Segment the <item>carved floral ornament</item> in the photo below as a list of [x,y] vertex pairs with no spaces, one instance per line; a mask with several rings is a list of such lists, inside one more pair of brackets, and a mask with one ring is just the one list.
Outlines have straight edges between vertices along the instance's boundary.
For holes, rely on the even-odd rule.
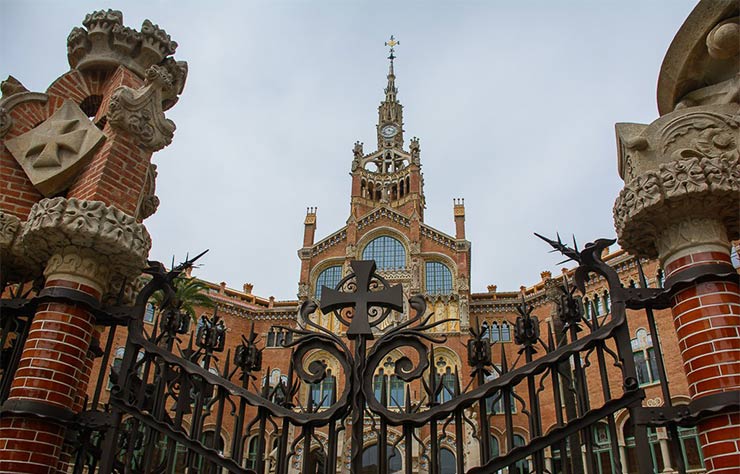
[[140,274],[146,263],[146,259],[151,245],[151,239],[145,228],[132,217],[99,201],[88,201],[58,197],[51,199],[45,199],[35,204],[25,222],[15,222],[8,214],[0,213],[1,245],[2,254],[9,256],[12,267],[5,270],[19,278],[36,278],[45,269],[46,273],[64,270],[79,273],[99,281],[102,287],[107,286],[110,278],[132,278]]
[[615,202],[614,211],[615,226],[622,247],[633,253],[650,258],[658,257],[656,239],[666,228],[682,218],[712,218],[724,225],[728,238],[735,239],[739,236],[740,169],[738,143],[738,106],[700,107],[681,110],[664,116],[649,126],[633,124],[619,124],[617,128],[620,156],[620,172],[626,183]]

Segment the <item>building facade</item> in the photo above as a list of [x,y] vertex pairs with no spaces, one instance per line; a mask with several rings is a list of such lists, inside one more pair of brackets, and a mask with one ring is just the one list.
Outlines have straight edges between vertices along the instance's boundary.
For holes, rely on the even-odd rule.
[[[297,300],[278,301],[253,294],[253,285],[246,283],[239,291],[226,285],[203,281],[228,329],[226,348],[235,350],[241,336],[255,330],[263,344],[262,381],[275,385],[285,378],[289,369],[291,330],[305,325],[298,315],[300,305],[306,300],[320,301],[324,287],[334,288],[351,272],[350,263],[354,259],[374,260],[379,274],[391,284],[401,284],[406,302],[403,312],[393,312],[376,331],[382,332],[409,319],[409,297],[422,294],[433,322],[441,322],[432,331],[446,341],[434,347],[434,368],[444,387],[435,400],[442,403],[454,396],[457,379],[464,386],[470,382],[467,349],[471,326],[490,342],[494,367],[489,379],[522,364],[520,347],[515,340],[515,325],[522,303],[531,307],[543,333],[562,334],[563,328],[558,319],[558,289],[573,273],[565,268],[560,276],[544,270],[537,283],[512,291],[500,291],[492,284],[484,294],[470,292],[471,243],[465,237],[465,207],[462,199],[453,200],[454,237],[424,223],[425,198],[419,138],[404,139],[403,107],[399,101],[392,54],[384,97],[378,109],[377,149],[366,154],[361,143],[355,143],[351,164],[350,211],[346,226],[316,240],[317,209],[307,209],[302,246],[297,252],[301,262]],[[630,310],[629,321],[634,361],[638,370],[639,385],[646,391],[645,406],[662,406],[665,402],[657,371],[657,357],[663,358],[674,406],[689,403],[689,386],[682,367],[681,353],[669,309],[655,313],[657,334],[651,332],[645,313]],[[507,434],[503,398],[489,399],[490,451],[495,456],[532,439],[524,407],[529,395],[524,384],[512,393],[513,437]],[[614,458],[619,458],[624,472],[637,472],[633,434],[626,409],[616,417],[618,451],[612,449],[606,422],[595,431],[594,461],[599,473],[614,472]],[[376,372],[376,393],[385,382],[390,408],[402,409],[408,404],[427,403],[420,380],[407,384],[394,374],[396,360],[409,355],[397,349]],[[317,384],[304,384],[297,395],[302,403],[328,407],[340,387],[340,366],[330,353],[315,352],[305,361],[325,364],[328,376]],[[610,312],[610,295],[604,278],[590,279],[582,299],[586,321],[607,322]],[[618,272],[624,286],[642,287],[637,259],[619,248],[603,257]],[[667,441],[669,434],[663,427],[650,432],[651,452],[657,472],[677,472]],[[696,428],[679,431],[682,461],[690,472],[705,471]],[[449,434],[441,440],[441,472],[455,472],[455,437]],[[647,287],[663,287],[664,275],[657,260],[641,260]],[[414,450],[414,463],[418,473],[427,471],[429,430],[419,429],[420,444]],[[551,430],[558,423],[551,393],[544,391],[541,398],[543,432]],[[310,319],[333,333],[344,334],[348,328],[332,313],[324,314],[318,310]],[[367,425],[365,450],[368,472],[373,472],[377,449],[374,427]],[[555,449],[546,450],[546,466],[552,472],[563,472],[563,456]],[[466,440],[466,468],[479,465],[479,448],[476,441]],[[245,465],[254,465],[257,435],[245,438]],[[233,420],[226,421],[218,443],[228,453],[232,442],[229,436]],[[310,464],[320,470],[326,456],[317,441]],[[291,456],[291,470],[299,472],[305,455],[300,447]],[[114,368],[122,360],[125,335],[116,335],[117,357],[111,364]],[[338,464],[348,473],[348,439],[338,454]],[[389,467],[401,466],[401,451],[396,447],[389,454]],[[596,404],[604,401],[598,383],[587,392]],[[156,323],[156,308],[151,306],[144,321]],[[399,439],[402,433],[389,429],[389,442]],[[267,439],[275,443],[279,433],[273,429]],[[621,382],[616,371],[610,381],[617,387]],[[653,348],[656,337],[661,339],[660,354]],[[516,468],[521,472],[530,472],[525,462]],[[199,309],[198,315],[211,315],[213,310]],[[587,370],[590,379],[599,375]],[[189,332],[198,330],[195,322]]]

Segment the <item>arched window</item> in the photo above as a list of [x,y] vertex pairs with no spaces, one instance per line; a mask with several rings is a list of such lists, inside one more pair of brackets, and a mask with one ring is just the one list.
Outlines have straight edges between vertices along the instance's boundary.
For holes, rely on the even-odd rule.
[[633,353],[633,357],[636,368],[639,385],[649,384],[660,381],[657,366],[656,354],[653,347],[651,335],[644,329],[640,328],[636,332],[635,338],[631,342]]
[[338,265],[336,266],[332,266],[325,269],[320,273],[316,281],[315,290],[315,298],[320,301],[323,286],[334,289],[342,277],[342,267]]
[[442,263],[434,261],[425,263],[426,287],[427,294],[448,294],[452,292],[452,274],[448,267]]
[[602,313],[601,299],[600,299],[598,294],[595,294],[593,298],[594,308],[594,316],[600,316]]
[[331,405],[335,388],[335,378],[331,373],[331,369],[327,369],[325,378],[318,383],[310,384],[310,390],[312,401],[314,406],[327,407]]
[[[625,443],[625,449],[627,461],[627,466],[623,466],[623,471],[627,474],[638,474],[636,447],[634,427],[630,419],[625,423],[623,431]],[[656,432],[654,428],[648,427],[648,437],[650,445],[650,451],[652,459],[652,463],[655,471],[659,473],[664,471],[664,462]]]
[[440,451],[439,470],[440,474],[453,474],[457,473],[456,466],[456,459],[454,453],[450,450],[446,448],[442,448]]
[[490,454],[491,458],[499,457],[500,453],[500,448],[498,438],[492,434],[490,434],[489,440]]
[[500,331],[498,323],[494,321],[491,325],[490,332],[490,338],[489,338],[491,342],[496,342],[500,341],[501,337]]
[[259,440],[259,435],[253,435],[249,440],[247,453],[245,467],[251,469],[255,469],[256,467],[258,446]]
[[[362,455],[362,473],[371,473],[378,472],[378,444],[374,444],[364,448]],[[402,471],[402,461],[400,452],[398,449],[389,445],[386,446],[387,464],[389,473],[397,473]]]
[[376,399],[382,403],[382,384],[386,383],[387,406],[392,407],[401,407],[405,406],[405,382],[394,374],[392,369],[394,364],[393,362],[387,363],[383,365],[389,366],[391,374],[388,376],[383,368],[379,369],[377,374],[373,377],[373,386]]
[[[528,474],[529,471],[528,466],[528,462],[526,459],[522,459],[515,464],[515,474]],[[525,441],[523,437],[519,435],[515,434],[513,438],[514,438],[514,447],[519,447],[525,445]]]
[[[201,436],[201,441],[203,445],[216,450],[221,454],[223,454],[225,446],[225,442],[223,437],[219,435],[217,437],[215,431],[212,429],[203,432]],[[197,455],[195,464],[196,468],[195,472],[214,472],[216,468],[216,465]],[[256,435],[253,439],[257,439]]]
[[307,474],[323,474],[326,469],[326,454],[324,450],[320,448],[315,448],[310,451],[309,456],[308,469]]
[[401,242],[394,238],[389,236],[382,236],[373,240],[367,245],[363,251],[362,258],[365,260],[374,260],[378,270],[386,270],[401,269],[406,267],[406,254],[405,249]]
[[111,365],[111,371],[109,377],[107,388],[109,391],[113,385],[113,381],[112,379],[119,376],[119,373],[125,351],[125,347],[120,347],[115,350],[114,358]]
[[591,318],[591,309],[590,300],[587,298],[583,298],[584,316],[585,320],[590,320]]
[[684,464],[687,470],[704,469],[704,462],[697,434],[697,430],[695,427],[689,428],[678,427],[678,432],[681,443],[681,448]]
[[153,304],[149,303],[147,303],[145,312],[143,320],[148,323],[152,323],[154,322],[155,314],[155,308]]
[[664,278],[664,273],[662,269],[658,269],[656,276],[656,283],[659,288],[662,288],[664,284],[665,276]]
[[[488,412],[491,415],[498,415],[505,414],[503,391],[499,391],[485,399]],[[497,379],[502,374],[502,366],[498,364],[494,364],[491,374],[485,378],[486,382]],[[514,394],[514,387],[510,386],[510,397],[512,413],[516,413],[517,408],[516,401]]]
[[507,321],[503,321],[501,325],[501,342],[510,342],[511,340],[511,331],[509,323]]
[[486,340],[490,340],[490,331],[488,323],[485,320],[481,325],[481,335],[482,339]]
[[293,333],[284,328],[278,326],[274,326],[269,329],[267,334],[266,343],[266,347],[283,347],[284,344],[289,344],[292,340]]
[[593,453],[594,463],[598,473],[607,473],[616,472],[615,458],[618,454],[612,452],[608,427],[605,423],[599,422],[593,428],[594,440]]
[[[454,395],[455,391],[455,384],[456,380],[455,377],[450,366],[447,366],[445,370],[441,375],[441,381],[442,387],[440,391],[437,396],[436,401],[439,403],[443,403],[448,401],[452,399]],[[440,377],[439,372],[436,377]]]
[[611,309],[611,305],[610,298],[608,291],[604,290],[603,295],[602,294],[604,307],[605,309],[605,313],[607,314],[609,313]]

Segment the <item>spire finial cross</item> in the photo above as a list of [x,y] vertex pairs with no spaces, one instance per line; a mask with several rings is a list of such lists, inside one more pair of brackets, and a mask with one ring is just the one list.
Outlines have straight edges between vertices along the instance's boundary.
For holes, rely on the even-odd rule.
[[395,39],[394,35],[391,35],[389,41],[385,41],[385,46],[387,46],[390,48],[389,53],[388,59],[390,59],[392,63],[395,58],[394,51],[395,53],[394,47],[400,44],[400,42]]

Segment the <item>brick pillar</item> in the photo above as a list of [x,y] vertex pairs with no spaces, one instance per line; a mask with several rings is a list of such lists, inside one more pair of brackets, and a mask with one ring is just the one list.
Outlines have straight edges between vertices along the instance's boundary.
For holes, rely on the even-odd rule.
[[[680,287],[672,296],[672,313],[692,400],[725,392],[740,393],[740,289],[737,282],[719,278],[715,280],[711,278]],[[679,229],[686,236],[693,236],[695,244],[667,257],[663,265],[667,276],[666,284],[693,279],[692,274],[711,273],[710,268],[723,268],[732,269],[729,246],[722,227],[709,218],[673,226],[664,233],[663,239],[671,239]],[[713,473],[737,473],[740,466],[740,448],[737,443],[740,432],[740,413],[730,413],[703,419],[698,427],[706,468]],[[700,235],[705,242],[700,244]]]
[[[0,419],[0,447],[2,451],[0,458],[0,473],[55,473],[63,452],[62,446],[66,430],[64,421],[71,418],[82,409],[79,394],[80,389],[86,390],[89,377],[88,364],[88,353],[94,330],[94,315],[82,304],[52,302],[39,305],[31,325],[9,396],[3,407],[13,413]],[[61,261],[70,262],[73,257],[68,253],[52,257],[53,273],[49,274],[42,294],[50,294],[60,289],[67,292],[72,299],[99,301],[104,286],[90,278],[63,273],[64,265],[57,265]],[[29,418],[27,413],[43,413],[44,417],[36,419]]]
[[[739,238],[737,204],[740,200],[740,181],[736,178],[740,169],[734,124],[729,118],[738,112],[737,105],[685,108],[665,115],[649,125],[621,124],[617,127],[620,149],[620,169],[626,184],[615,204],[614,213],[620,244],[629,252],[640,257],[659,258],[667,277],[665,283],[672,299],[672,312],[691,398],[690,409],[696,413],[705,412],[697,425],[707,473],[740,473],[740,447],[737,442],[740,431],[740,414],[727,409],[731,402],[740,399],[740,292],[737,273],[730,262],[731,241]],[[724,413],[712,417],[706,413]]]

